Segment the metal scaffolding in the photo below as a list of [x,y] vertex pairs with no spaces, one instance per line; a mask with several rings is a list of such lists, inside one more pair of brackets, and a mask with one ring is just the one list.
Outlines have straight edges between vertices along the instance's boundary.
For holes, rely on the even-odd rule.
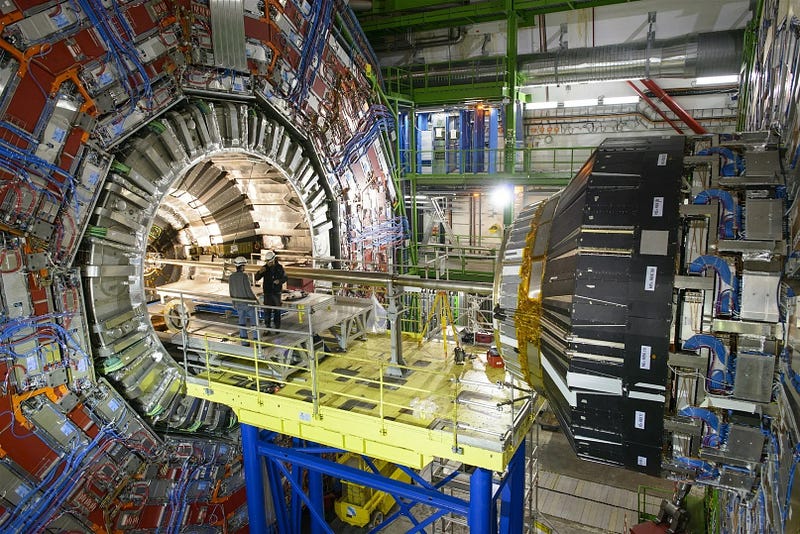
[[[453,477],[447,477],[435,483],[427,481],[415,471],[403,466],[396,466],[409,476],[411,484],[381,475],[369,458],[365,458],[366,465],[373,465],[373,472],[357,469],[330,459],[325,455],[344,453],[340,450],[297,439],[291,447],[276,443],[277,434],[242,424],[242,435],[250,527],[257,532],[301,533],[303,507],[308,510],[309,532],[316,534],[335,532],[325,520],[323,490],[323,476],[349,481],[388,493],[397,501],[399,509],[371,528],[370,532],[376,532],[402,516],[412,523],[409,533],[422,532],[445,514],[456,514],[464,517],[471,534],[519,534],[523,532],[525,505],[525,441],[520,444],[498,482],[491,470],[476,467],[469,476],[469,495],[465,500],[440,491]],[[423,519],[415,517],[411,509],[419,503],[435,510]],[[271,498],[274,514],[267,514],[267,498]]]

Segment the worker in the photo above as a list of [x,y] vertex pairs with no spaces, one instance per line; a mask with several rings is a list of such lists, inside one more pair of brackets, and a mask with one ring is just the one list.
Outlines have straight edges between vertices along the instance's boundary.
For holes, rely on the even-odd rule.
[[[256,319],[255,306],[258,302],[257,298],[252,289],[248,275],[244,271],[244,267],[247,263],[246,257],[238,256],[233,260],[237,270],[229,276],[229,293],[238,316],[238,324],[240,328],[240,335],[242,346],[249,346],[249,339],[248,332],[250,328],[257,325]],[[257,339],[257,333],[254,329],[253,334],[253,340]]]
[[271,328],[270,324],[273,324],[275,329],[280,329],[281,325],[281,295],[283,284],[287,281],[287,277],[284,268],[278,261],[275,253],[270,249],[261,254],[266,263],[255,275],[255,281],[263,279],[263,283],[264,305],[269,307],[266,310],[266,327]]

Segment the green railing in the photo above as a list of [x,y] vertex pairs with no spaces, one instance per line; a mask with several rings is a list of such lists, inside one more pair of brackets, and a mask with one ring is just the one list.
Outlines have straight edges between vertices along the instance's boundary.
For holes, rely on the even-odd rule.
[[507,65],[504,57],[497,57],[476,60],[436,63],[410,66],[402,69],[394,67],[384,68],[384,76],[387,92],[408,95],[413,95],[414,91],[435,89],[444,91],[448,90],[469,91],[469,87],[482,87],[505,84],[507,77]]
[[637,492],[638,500],[638,520],[640,523],[648,521],[656,521],[658,512],[662,499],[672,500],[673,496],[671,491],[664,489],[640,485]]
[[496,175],[506,178],[510,175],[516,175],[520,180],[535,182],[536,178],[565,183],[573,177],[594,151],[596,147],[523,147],[513,149],[513,164],[510,169],[505,165],[507,148],[489,149],[470,149],[446,148],[420,151],[410,150],[402,152],[402,161],[406,162],[406,178],[424,182],[426,175],[468,179],[472,177],[483,179],[487,176]]

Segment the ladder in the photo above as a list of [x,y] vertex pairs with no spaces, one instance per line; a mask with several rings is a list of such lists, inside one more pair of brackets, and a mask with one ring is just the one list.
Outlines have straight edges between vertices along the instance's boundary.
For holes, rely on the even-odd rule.
[[440,202],[445,202],[445,197],[429,197],[434,211],[432,219],[432,224],[440,223],[444,229],[446,237],[450,244],[456,246],[460,255],[461,246],[458,238],[449,224],[445,213]]

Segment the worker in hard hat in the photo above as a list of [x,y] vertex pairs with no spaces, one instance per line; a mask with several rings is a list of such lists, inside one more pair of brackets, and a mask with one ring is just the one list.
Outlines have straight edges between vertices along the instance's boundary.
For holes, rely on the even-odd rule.
[[266,310],[266,327],[271,329],[271,322],[275,329],[280,329],[281,325],[281,295],[283,284],[288,280],[284,269],[277,259],[276,255],[273,250],[268,250],[261,254],[266,263],[255,275],[255,281],[263,280],[264,305],[269,307]]
[[[238,316],[238,324],[240,328],[240,336],[242,340],[242,345],[249,346],[249,338],[248,331],[257,325],[255,307],[258,302],[257,298],[252,289],[248,275],[244,272],[244,268],[247,263],[246,257],[238,256],[233,260],[237,270],[229,276],[229,293]],[[257,339],[257,332],[253,329],[253,340]]]

